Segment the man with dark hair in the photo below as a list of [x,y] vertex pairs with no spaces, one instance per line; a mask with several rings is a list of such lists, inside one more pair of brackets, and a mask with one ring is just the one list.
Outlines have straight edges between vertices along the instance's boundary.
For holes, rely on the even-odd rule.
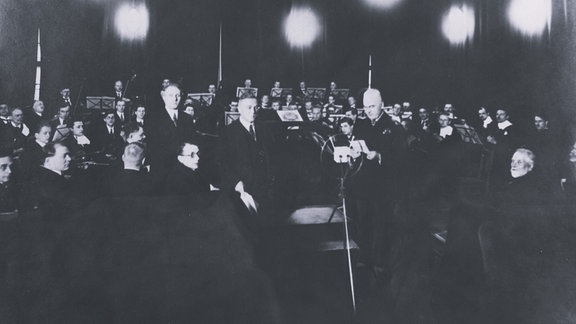
[[50,137],[52,141],[54,138],[54,134],[59,130],[61,130],[67,128],[67,124],[69,120],[70,112],[70,107],[68,106],[63,106],[58,108],[57,116],[51,122],[50,120],[50,125],[52,129],[51,137]]
[[70,134],[66,137],[65,142],[69,148],[72,156],[84,154],[89,152],[91,142],[89,138],[85,135],[84,130],[84,122],[82,118],[78,117],[73,117],[68,124],[68,127],[71,129]]
[[39,167],[43,162],[43,149],[50,141],[51,127],[48,122],[43,122],[39,124],[38,123],[37,127],[34,131],[34,141],[31,141],[26,144],[24,151],[21,157],[21,161],[23,176],[24,180],[34,175]]
[[146,133],[145,135],[144,128],[138,123],[134,122],[130,122],[126,124],[125,124],[122,131],[122,136],[124,140],[124,142],[128,144],[132,143],[137,142],[143,143],[144,142],[146,138]]
[[115,113],[112,109],[108,111],[105,111],[102,115],[104,121],[96,123],[94,130],[93,140],[95,149],[104,153],[107,154],[116,156],[121,149],[123,145],[123,141],[120,133],[121,133],[115,125]]
[[27,194],[25,202],[26,207],[30,209],[39,209],[47,213],[47,217],[52,217],[59,219],[66,216],[66,211],[79,207],[78,193],[74,193],[69,182],[63,174],[69,169],[71,159],[68,148],[63,143],[57,142],[44,145],[42,163],[36,175],[30,179],[26,192]]
[[16,107],[12,109],[10,123],[4,127],[0,128],[0,142],[2,147],[11,149],[15,152],[20,152],[24,146],[27,138],[30,134],[30,130],[27,126],[23,121],[23,113],[22,109]]
[[165,179],[163,187],[163,192],[168,195],[182,195],[206,193],[210,191],[210,185],[204,174],[199,171],[200,154],[198,146],[191,143],[185,142],[180,145],[177,158],[178,163],[175,163]]
[[9,106],[6,104],[0,104],[0,127],[1,125],[1,124],[8,125],[10,121],[10,113]]
[[12,174],[12,170],[11,168],[13,163],[11,154],[9,150],[0,150],[0,213],[9,212],[14,212],[17,208],[17,201],[16,192],[14,184],[14,181],[11,181]]

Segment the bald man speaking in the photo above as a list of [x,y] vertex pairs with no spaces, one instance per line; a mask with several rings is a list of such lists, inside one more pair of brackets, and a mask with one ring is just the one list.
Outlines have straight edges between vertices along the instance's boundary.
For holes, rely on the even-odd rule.
[[365,156],[365,162],[357,177],[351,179],[349,194],[354,208],[353,213],[359,225],[360,234],[361,262],[373,268],[376,273],[385,273],[387,266],[386,260],[391,228],[392,210],[399,184],[396,177],[406,144],[405,135],[402,126],[395,124],[383,110],[384,104],[380,92],[376,89],[368,89],[363,95],[364,111],[367,118],[357,120],[354,129],[356,138],[363,139],[366,143],[369,151]]

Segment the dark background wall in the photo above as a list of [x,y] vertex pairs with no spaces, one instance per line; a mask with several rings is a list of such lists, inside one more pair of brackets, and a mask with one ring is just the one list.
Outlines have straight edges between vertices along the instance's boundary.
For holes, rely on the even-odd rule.
[[[71,87],[75,97],[83,84],[83,95],[108,95],[115,79],[126,80],[137,73],[131,89],[141,95],[158,93],[161,79],[167,77],[179,81],[190,91],[204,91],[209,83],[217,83],[219,23],[223,22],[223,78],[232,89],[249,76],[257,87],[268,89],[275,79],[281,80],[284,86],[295,86],[302,78],[311,86],[326,86],[333,79],[342,87],[358,89],[366,86],[368,54],[373,53],[373,86],[382,89],[386,103],[409,101],[418,106],[435,107],[450,102],[463,112],[474,112],[481,104],[493,109],[501,106],[511,108],[516,118],[525,118],[533,110],[546,110],[552,114],[562,112],[560,120],[574,120],[576,54],[576,5],[573,0],[567,0],[566,17],[563,0],[555,0],[551,28],[542,38],[532,39],[521,36],[511,29],[506,18],[507,1],[468,0],[475,7],[478,24],[473,42],[461,47],[451,47],[440,32],[441,16],[455,1],[444,0],[430,1],[405,0],[392,10],[384,12],[371,9],[360,0],[243,0],[147,0],[151,15],[150,31],[147,40],[137,43],[122,42],[114,35],[113,14],[121,1],[103,0],[2,0],[0,6],[0,101],[15,105],[30,105],[33,97],[37,28],[41,28],[43,57],[42,98],[50,103],[63,86]],[[320,39],[309,49],[291,49],[283,35],[283,21],[291,5],[307,4],[320,14],[323,29]]]

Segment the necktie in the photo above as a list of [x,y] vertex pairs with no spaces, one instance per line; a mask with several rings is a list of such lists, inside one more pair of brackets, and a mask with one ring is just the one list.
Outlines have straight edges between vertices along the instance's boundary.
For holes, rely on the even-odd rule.
[[175,112],[173,115],[173,119],[172,117],[174,125],[177,126],[177,115]]
[[112,135],[114,134],[113,128],[109,128],[109,134]]
[[120,118],[123,123],[124,121],[124,115],[122,114],[120,114]]
[[256,136],[253,124],[250,124],[249,129],[249,131],[254,140],[255,142],[256,140]]

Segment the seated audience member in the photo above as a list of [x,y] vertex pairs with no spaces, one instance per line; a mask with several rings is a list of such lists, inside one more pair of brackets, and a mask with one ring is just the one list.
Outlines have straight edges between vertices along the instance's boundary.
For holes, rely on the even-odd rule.
[[34,141],[28,142],[25,148],[21,157],[22,170],[24,179],[28,178],[30,175],[31,177],[43,162],[43,149],[50,141],[51,127],[48,122],[41,122],[34,131]]
[[8,125],[10,121],[10,113],[9,106],[6,104],[0,104],[0,122],[5,125]]
[[438,118],[439,127],[440,127],[438,132],[436,136],[437,141],[441,143],[450,143],[459,142],[460,138],[457,132],[450,124],[450,120],[448,114],[444,113],[441,113]]
[[354,121],[350,118],[346,117],[342,117],[338,122],[339,127],[340,131],[343,135],[345,135],[349,142],[354,140],[353,130],[354,128]]
[[24,119],[26,123],[32,132],[36,129],[39,123],[46,120],[46,118],[44,114],[45,108],[44,103],[41,101],[35,101],[33,105],[32,106],[32,110],[27,110],[25,113],[25,119]]
[[144,106],[140,105],[138,105],[134,113],[135,117],[134,121],[140,125],[143,126],[145,125],[146,117],[146,109]]
[[188,103],[186,103],[184,104],[184,108],[183,112],[189,115],[194,118],[195,116],[195,111],[194,106],[192,102]]
[[574,143],[568,155],[568,159],[563,166],[560,184],[562,190],[569,201],[573,201],[573,198],[576,197],[576,143]]
[[479,122],[475,128],[483,142],[486,143],[488,136],[493,135],[497,128],[496,122],[494,122],[486,108],[482,107],[478,110]]
[[275,99],[272,103],[271,107],[273,111],[274,110],[277,111],[277,110],[281,110],[281,106],[280,101],[276,100]]
[[271,108],[270,107],[270,97],[266,94],[262,96],[260,102],[260,108],[265,109]]
[[145,148],[143,144],[136,142],[126,145],[122,157],[123,165],[123,169],[118,171],[112,175],[112,178],[108,180],[108,192],[113,197],[130,197],[151,195],[153,192],[153,186],[148,174],[145,172],[141,172],[145,155]]
[[331,96],[328,96],[328,102],[324,105],[323,109],[325,114],[328,115],[332,114],[336,114],[340,113],[341,107],[336,105],[336,101],[334,96],[333,95],[329,95]]
[[84,133],[84,123],[81,118],[75,117],[77,118],[72,118],[68,125],[71,130],[71,134],[64,140],[69,149],[72,156],[85,155],[83,154],[89,153],[91,141]]
[[230,112],[238,112],[238,100],[234,99],[229,104],[226,110]]
[[452,104],[445,104],[444,109],[443,107],[443,112],[446,113],[450,120],[450,123],[458,122],[459,118],[460,117],[456,116],[456,110],[453,106]]
[[362,108],[363,107],[358,107],[357,104],[356,98],[353,96],[348,96],[347,100],[346,109],[346,110]]
[[70,107],[68,106],[61,106],[63,107],[59,107],[57,115],[54,119],[50,121],[50,125],[52,129],[51,140],[55,139],[54,138],[54,134],[56,133],[57,129],[66,128],[67,128],[67,125],[70,113]]
[[497,190],[506,184],[506,180],[509,176],[509,161],[515,149],[520,146],[519,143],[517,133],[514,125],[509,120],[508,112],[504,109],[498,109],[496,113],[497,126],[493,135],[488,135],[487,140],[489,143],[494,144],[493,148],[494,154],[491,181],[493,188]]
[[12,108],[10,123],[1,129],[0,128],[1,146],[3,147],[12,149],[15,153],[19,153],[25,145],[27,137],[30,135],[30,130],[23,121],[23,113],[22,109],[18,108]]
[[498,195],[498,201],[496,207],[506,209],[511,208],[515,209],[527,206],[532,206],[539,205],[542,201],[541,194],[533,174],[535,163],[535,156],[533,152],[527,149],[519,148],[513,154],[510,164],[510,171],[511,180],[504,186],[502,191]]
[[119,100],[116,102],[115,109],[116,109],[115,116],[115,126],[117,130],[121,129],[123,125],[125,125],[128,121],[128,117],[125,113],[126,103],[124,100]]
[[551,133],[549,126],[548,118],[545,114],[540,112],[534,116],[534,129],[527,140],[527,147],[531,149],[538,158],[538,165],[537,172],[540,184],[547,187],[550,191],[558,187],[556,182],[559,177],[559,162],[562,158],[559,157],[559,142]]
[[287,94],[285,98],[284,105],[284,107],[288,107],[293,105],[297,105],[298,104],[294,101],[293,96],[292,94]]
[[418,110],[418,117],[416,121],[418,125],[419,129],[425,132],[431,132],[438,128],[436,124],[432,119],[428,110],[428,109],[423,107]]
[[94,129],[93,139],[93,143],[96,150],[104,153],[110,155],[116,156],[118,151],[120,151],[123,143],[121,135],[119,130],[115,126],[115,111],[110,110],[103,113],[103,122],[97,122]]
[[411,120],[413,119],[413,115],[412,111],[410,107],[410,103],[409,102],[405,102],[402,104],[401,111],[401,118],[403,121],[406,120]]
[[12,181],[12,161],[11,152],[8,150],[0,150],[0,213],[8,212],[12,212],[17,210],[17,201],[16,192],[14,184],[14,181]]
[[178,163],[175,163],[164,180],[163,192],[168,195],[185,195],[199,193],[205,193],[210,191],[210,184],[205,177],[198,169],[199,167],[200,155],[198,146],[194,144],[185,142],[181,144],[179,150],[177,158]]
[[358,116],[358,110],[355,108],[349,108],[344,111],[344,115],[349,118],[352,119],[353,123],[354,121],[355,123]]
[[63,174],[69,169],[71,159],[68,148],[62,143],[58,142],[56,143],[49,143],[44,146],[42,164],[35,176],[30,179],[26,192],[24,205],[31,209],[39,209],[53,215],[59,219],[65,216],[66,212],[72,209],[77,209],[80,205],[80,194],[73,190],[69,181]]
[[395,105],[391,106],[384,107],[384,111],[391,119],[395,124],[400,125],[401,123],[401,106],[398,104],[393,104]]
[[123,126],[122,136],[125,143],[128,144],[138,142],[142,143],[145,142],[146,136],[144,129],[139,123],[134,122],[130,122]]

